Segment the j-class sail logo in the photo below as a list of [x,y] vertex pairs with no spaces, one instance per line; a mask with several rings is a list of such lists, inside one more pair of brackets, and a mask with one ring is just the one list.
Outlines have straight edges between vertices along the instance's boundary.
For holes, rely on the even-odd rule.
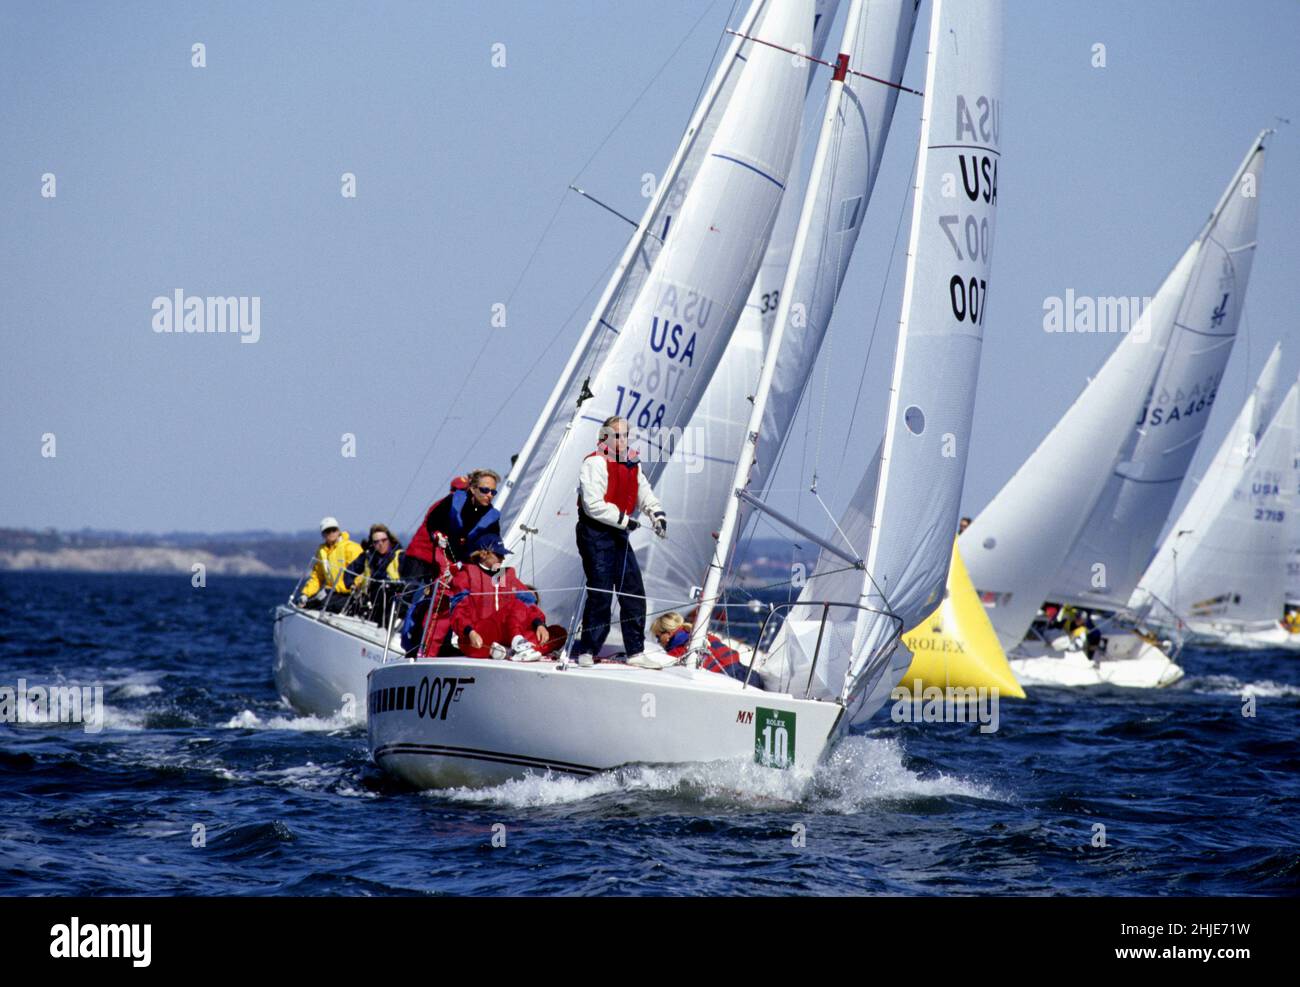
[[785,711],[761,707],[757,707],[754,715],[755,737],[755,762],[763,765],[780,769],[788,769],[795,761],[796,715],[793,711]]

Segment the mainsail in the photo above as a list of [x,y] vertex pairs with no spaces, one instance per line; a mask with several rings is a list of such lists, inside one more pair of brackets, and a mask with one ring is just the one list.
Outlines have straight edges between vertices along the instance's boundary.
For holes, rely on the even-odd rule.
[[810,50],[814,14],[811,0],[784,0],[766,3],[752,30],[756,41],[742,45],[735,57],[743,59],[734,89],[661,250],[622,320],[604,327],[611,340],[597,374],[585,380],[588,396],[550,429],[556,433],[520,459],[516,473],[534,470],[537,455],[544,455],[541,474],[524,501],[512,503],[506,542],[520,556],[518,564],[523,577],[548,595],[547,608],[572,612],[581,594],[582,571],[574,543],[576,480],[582,459],[594,448],[599,424],[612,414],[627,417],[637,433],[643,472],[653,484],[671,453],[671,435],[688,422],[725,351],[764,254],[793,158],[807,80],[805,59],[789,54]]
[[1258,180],[1264,157],[1263,134],[1255,141],[1205,225],[1166,278],[1149,307],[1064,416],[962,536],[963,556],[1005,649],[1021,642],[1044,598],[1123,607],[1151,553],[1208,417],[1232,345],[1255,244]]
[[[990,282],[992,252],[995,238],[1000,155],[1002,15],[1000,3],[935,0],[929,47],[921,137],[901,322],[862,599],[871,610],[859,611],[853,643],[853,662],[840,695],[855,720],[896,684],[880,665],[890,639],[921,621],[938,604],[946,584],[964,480]],[[911,655],[895,656],[905,670]]]
[[[748,474],[747,492],[762,497],[781,447],[787,437],[819,351],[867,209],[899,92],[895,83],[901,80],[915,23],[917,0],[855,0],[848,11],[839,57],[852,71],[836,73],[830,82],[825,113],[807,189],[788,186],[772,242],[731,343],[687,429],[684,446],[665,469],[656,488],[665,505],[688,505],[688,513],[674,514],[673,537],[663,542],[646,534],[635,538],[650,598],[679,599],[684,589],[701,580],[717,548],[718,521],[734,491],[734,475],[774,318],[785,294],[792,300],[757,443],[754,468]],[[791,272],[791,255],[796,223],[806,212],[809,231]],[[743,509],[737,531],[744,531]]]
[[1156,556],[1133,595],[1131,606],[1161,612],[1160,603],[1184,620],[1270,624],[1281,618],[1285,594],[1284,573],[1291,546],[1288,535],[1292,509],[1296,389],[1294,385],[1279,407],[1275,395],[1279,348],[1275,348],[1258,381],[1198,486],[1169,531]]
[[[901,318],[885,435],[830,543],[842,551],[823,550],[814,572],[772,652],[781,674],[816,697],[844,700],[852,722],[861,722],[877,708],[912,659],[905,649],[889,645],[933,610],[941,597],[947,578],[964,472],[982,338],[996,216],[1001,104],[1001,8],[994,0],[955,3],[935,0],[931,18],[919,149]],[[860,604],[826,611],[816,604],[824,599]],[[865,559],[865,572],[840,557]]]

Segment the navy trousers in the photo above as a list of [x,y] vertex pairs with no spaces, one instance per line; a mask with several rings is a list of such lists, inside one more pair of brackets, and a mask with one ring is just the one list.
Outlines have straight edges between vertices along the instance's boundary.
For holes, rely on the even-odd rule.
[[577,546],[583,565],[587,588],[582,620],[583,629],[575,654],[597,654],[608,636],[614,595],[618,596],[621,630],[626,654],[633,655],[644,651],[646,607],[642,575],[634,553],[630,547],[626,532],[594,522],[580,520],[576,527]]

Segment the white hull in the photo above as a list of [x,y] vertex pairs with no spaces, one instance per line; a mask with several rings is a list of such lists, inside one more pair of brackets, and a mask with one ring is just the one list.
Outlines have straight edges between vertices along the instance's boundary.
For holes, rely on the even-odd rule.
[[[373,623],[355,618],[304,610],[282,605],[276,608],[274,629],[275,651],[274,676],[279,693],[294,709],[303,714],[329,718],[344,713],[360,725],[366,721],[366,688],[368,672],[382,664],[384,657],[384,630]],[[400,648],[395,635],[387,657],[400,657]]]
[[1081,651],[1057,648],[1041,641],[1024,641],[1008,657],[1012,670],[1022,686],[1082,687],[1104,685],[1132,688],[1157,688],[1172,685],[1184,676],[1183,669],[1158,648],[1131,634],[1113,634],[1108,636],[1107,652],[1100,661],[1094,661]]
[[1187,639],[1188,643],[1200,648],[1230,650],[1279,650],[1300,651],[1300,634],[1290,633],[1278,623],[1262,627],[1252,627],[1191,623],[1188,628]]
[[561,671],[555,662],[526,663],[459,658],[386,663],[369,675],[369,746],[377,765],[419,789],[491,785],[532,774],[558,773],[581,777],[631,764],[757,760],[756,745],[790,771],[811,772],[841,729],[841,705],[761,691],[722,674],[678,666],[657,671],[604,662],[586,670],[573,664]]

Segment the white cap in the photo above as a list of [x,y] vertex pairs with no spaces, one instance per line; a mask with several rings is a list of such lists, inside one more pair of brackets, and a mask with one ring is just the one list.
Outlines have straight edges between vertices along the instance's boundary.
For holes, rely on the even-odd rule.
[[325,516],[320,523],[320,529],[322,533],[331,528],[339,528],[340,526],[336,518],[329,516]]

